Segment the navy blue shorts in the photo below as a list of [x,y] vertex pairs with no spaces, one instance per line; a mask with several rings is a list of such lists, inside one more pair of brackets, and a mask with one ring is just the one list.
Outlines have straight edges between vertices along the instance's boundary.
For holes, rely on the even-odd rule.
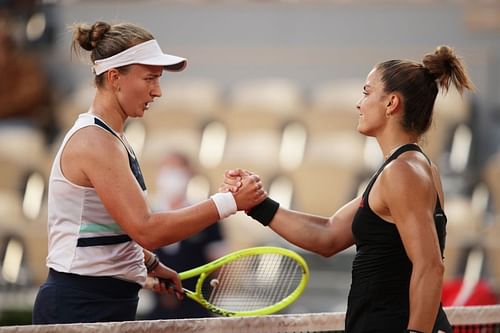
[[135,320],[138,302],[138,293],[141,287],[139,284],[110,277],[102,277],[84,276],[67,273],[60,273],[50,268],[47,281],[40,287],[34,304],[32,320],[33,324],[57,324],[91,322],[130,321]]

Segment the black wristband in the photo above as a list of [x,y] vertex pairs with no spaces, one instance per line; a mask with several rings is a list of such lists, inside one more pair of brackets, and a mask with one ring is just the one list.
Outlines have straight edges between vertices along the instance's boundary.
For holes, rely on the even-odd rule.
[[147,272],[149,273],[155,270],[160,263],[160,262],[157,256],[153,254],[150,255],[155,259],[151,260],[151,256],[150,259],[146,264]]
[[268,226],[274,217],[279,207],[279,203],[273,200],[268,197],[262,202],[251,209],[247,214],[265,226]]
[[407,333],[423,333],[423,332],[416,330],[410,329],[406,329],[402,332]]

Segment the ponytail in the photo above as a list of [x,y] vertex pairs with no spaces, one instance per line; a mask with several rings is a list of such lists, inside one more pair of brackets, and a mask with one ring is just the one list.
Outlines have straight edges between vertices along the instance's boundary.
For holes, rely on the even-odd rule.
[[437,81],[439,87],[445,91],[448,91],[451,84],[453,84],[461,94],[466,89],[473,91],[474,89],[473,85],[467,75],[462,62],[455,54],[454,50],[448,46],[438,46],[434,52],[425,55],[422,62],[424,66]]

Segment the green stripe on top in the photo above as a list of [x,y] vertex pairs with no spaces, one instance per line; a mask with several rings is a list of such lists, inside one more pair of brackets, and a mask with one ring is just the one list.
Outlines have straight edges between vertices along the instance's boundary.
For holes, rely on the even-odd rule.
[[120,226],[116,223],[109,224],[89,223],[82,223],[79,232],[80,234],[85,233],[100,233],[104,232],[107,233],[111,232],[116,233],[123,233],[123,231]]

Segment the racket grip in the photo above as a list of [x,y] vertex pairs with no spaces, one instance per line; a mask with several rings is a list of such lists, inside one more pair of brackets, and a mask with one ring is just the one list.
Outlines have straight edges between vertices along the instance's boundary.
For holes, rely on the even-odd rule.
[[153,288],[161,283],[164,283],[167,288],[171,288],[175,291],[181,293],[185,293],[181,290],[179,291],[171,280],[159,277],[147,276],[146,281],[143,288],[148,289],[155,289]]
[[145,283],[143,287],[145,289],[154,289],[154,288],[158,283],[159,285],[159,280],[157,277],[147,276]]

